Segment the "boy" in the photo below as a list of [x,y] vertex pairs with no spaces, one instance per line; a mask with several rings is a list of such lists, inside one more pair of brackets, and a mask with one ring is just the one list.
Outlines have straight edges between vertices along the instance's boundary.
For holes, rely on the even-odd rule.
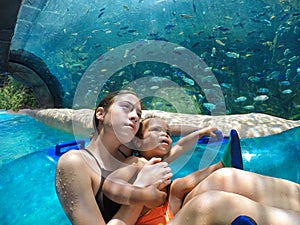
[[[155,117],[148,117],[143,120],[137,135],[138,138],[133,142],[138,150],[139,158],[134,156],[130,157],[125,161],[129,164],[145,162],[144,159],[149,160],[154,157],[159,158],[168,163],[173,161],[182,154],[194,146],[202,136],[209,136],[216,137],[216,128],[209,127],[195,131],[183,137],[172,147],[173,142],[170,136],[170,128],[166,121],[161,118]],[[140,217],[136,223],[138,225],[166,224],[169,222],[182,206],[185,196],[205,178],[217,169],[224,167],[234,167],[242,169],[241,153],[237,134],[233,130],[231,139],[236,138],[235,142],[238,145],[233,149],[230,147],[234,143],[230,141],[220,162],[198,171],[192,173],[182,178],[175,179],[168,187],[166,191],[168,194],[168,198],[163,205],[150,210],[145,207],[142,212]],[[116,179],[122,179],[122,175],[116,172],[112,176]]]

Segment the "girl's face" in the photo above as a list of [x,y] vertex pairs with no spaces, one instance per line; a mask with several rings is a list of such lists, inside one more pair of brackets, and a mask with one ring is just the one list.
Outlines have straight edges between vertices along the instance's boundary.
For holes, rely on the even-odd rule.
[[114,101],[112,104],[104,114],[103,124],[105,128],[106,127],[110,128],[110,131],[114,133],[121,143],[127,143],[131,141],[137,132],[139,128],[139,124],[141,116],[141,111],[142,113],[140,99],[134,95],[130,94],[122,94],[115,97]]
[[143,122],[143,126],[142,135],[143,136],[141,146],[139,153],[148,160],[153,157],[162,157],[169,153],[172,147],[172,140],[170,136],[170,130],[168,124],[163,119],[157,118],[149,118]]

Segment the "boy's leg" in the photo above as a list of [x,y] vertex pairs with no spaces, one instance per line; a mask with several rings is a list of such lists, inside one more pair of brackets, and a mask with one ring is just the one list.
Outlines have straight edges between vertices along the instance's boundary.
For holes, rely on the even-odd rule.
[[[200,170],[194,172],[184,177],[174,180],[171,186],[169,198],[170,206],[174,214],[179,210],[187,194],[193,190],[197,185],[215,171],[225,166],[238,168],[243,170],[241,151],[239,138],[237,133],[235,130],[231,130],[230,137],[224,153],[223,157],[221,161],[217,163]],[[223,163],[227,161],[229,163]]]
[[221,168],[223,168],[223,164],[220,162],[217,163],[200,170],[194,172],[184,177],[175,179],[172,183],[170,188],[169,199],[170,206],[173,213],[174,215],[181,207],[184,199],[187,194],[192,190],[202,181],[215,171]]

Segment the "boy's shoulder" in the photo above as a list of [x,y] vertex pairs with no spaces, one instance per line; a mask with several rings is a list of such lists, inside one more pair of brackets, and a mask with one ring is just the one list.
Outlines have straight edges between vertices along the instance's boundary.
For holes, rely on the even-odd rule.
[[135,156],[131,156],[127,158],[126,157],[125,163],[128,164],[137,164],[142,166],[143,165],[148,161],[144,158]]

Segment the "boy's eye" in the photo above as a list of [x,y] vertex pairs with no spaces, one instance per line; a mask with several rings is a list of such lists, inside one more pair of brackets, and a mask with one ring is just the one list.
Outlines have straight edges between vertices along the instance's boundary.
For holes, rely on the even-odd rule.
[[162,129],[158,127],[153,127],[151,130],[151,131],[160,132],[162,131]]

